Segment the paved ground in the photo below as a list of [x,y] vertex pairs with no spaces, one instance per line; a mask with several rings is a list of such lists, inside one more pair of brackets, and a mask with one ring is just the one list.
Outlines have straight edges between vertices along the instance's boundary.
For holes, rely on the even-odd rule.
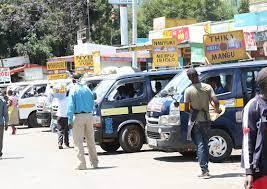
[[95,170],[91,169],[84,171],[74,171],[75,161],[74,149],[66,149],[59,151],[57,148],[57,138],[55,134],[47,132],[47,128],[30,129],[24,128],[20,128],[15,136],[10,135],[10,131],[5,134],[4,158],[0,161],[0,184],[2,189],[44,189],[42,188],[55,189],[80,188],[84,187],[94,189],[94,188],[101,189],[113,188],[120,189],[141,189],[146,188],[150,189],[175,188],[198,189],[238,189],[242,188],[243,179],[242,174],[242,169],[240,169],[240,152],[235,152],[236,155],[232,156],[229,162],[218,164],[211,164],[210,168],[213,178],[209,180],[203,180],[196,178],[199,173],[199,168],[196,162],[191,159],[185,158],[176,153],[167,153],[151,151],[145,146],[141,153],[127,154],[120,152],[118,154],[108,155],[98,148],[100,163],[100,169]]

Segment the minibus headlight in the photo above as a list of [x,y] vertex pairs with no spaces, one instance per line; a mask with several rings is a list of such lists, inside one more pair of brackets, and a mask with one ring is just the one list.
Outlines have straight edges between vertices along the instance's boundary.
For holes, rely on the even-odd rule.
[[168,125],[166,126],[171,125],[169,126],[176,125],[180,125],[180,116],[178,115],[167,115],[165,116],[161,116],[159,119],[159,124],[162,125]]

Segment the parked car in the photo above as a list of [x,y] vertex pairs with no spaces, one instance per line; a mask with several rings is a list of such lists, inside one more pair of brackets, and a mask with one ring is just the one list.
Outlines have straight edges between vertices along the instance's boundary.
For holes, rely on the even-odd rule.
[[141,149],[145,140],[145,115],[148,102],[177,74],[181,72],[181,70],[171,70],[173,71],[142,72],[126,75],[112,75],[105,79],[98,85],[94,91],[97,96],[96,105],[94,115],[94,122],[96,143],[100,144],[102,149],[108,152],[114,152],[121,146],[125,152],[136,152]]
[[[210,159],[214,162],[221,162],[227,159],[231,155],[232,149],[240,149],[242,145],[242,112],[245,105],[257,93],[257,89],[255,79],[259,70],[267,66],[267,61],[252,61],[248,62],[226,64],[206,66],[197,68],[201,82],[207,83],[210,77],[218,77],[224,90],[222,93],[216,95],[220,102],[225,106],[226,110],[224,114],[212,123],[211,130],[209,134],[209,147]],[[186,74],[186,69],[179,75],[178,75],[166,86],[162,92],[152,99],[148,106],[146,117],[147,122],[146,127],[146,134],[149,146],[154,149],[166,151],[177,151],[184,155],[187,155],[195,150],[195,145],[191,142],[187,141],[188,115],[184,110],[184,90],[191,85],[191,83]]]

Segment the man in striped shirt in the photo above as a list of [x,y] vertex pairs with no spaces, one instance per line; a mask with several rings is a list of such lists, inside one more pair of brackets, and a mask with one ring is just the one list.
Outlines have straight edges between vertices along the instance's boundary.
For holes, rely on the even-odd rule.
[[267,118],[267,68],[263,68],[259,73],[257,79],[257,83],[260,88],[260,94],[255,97],[248,102],[244,109],[243,116],[243,143],[242,164],[245,169],[246,174],[245,185],[245,189],[267,189]]

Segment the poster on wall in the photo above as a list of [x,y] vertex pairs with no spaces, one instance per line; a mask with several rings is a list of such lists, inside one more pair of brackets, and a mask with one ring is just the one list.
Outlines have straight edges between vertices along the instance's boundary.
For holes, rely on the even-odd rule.
[[205,55],[208,61],[208,63],[212,64],[217,63],[221,63],[231,61],[246,59],[248,58],[246,52],[246,48],[243,31],[242,30],[238,30],[238,31],[227,32],[214,34],[206,35],[204,35],[204,43]]
[[246,44],[246,50],[249,51],[255,51],[257,50],[257,46],[255,37],[255,33],[253,32],[244,32],[244,36]]

